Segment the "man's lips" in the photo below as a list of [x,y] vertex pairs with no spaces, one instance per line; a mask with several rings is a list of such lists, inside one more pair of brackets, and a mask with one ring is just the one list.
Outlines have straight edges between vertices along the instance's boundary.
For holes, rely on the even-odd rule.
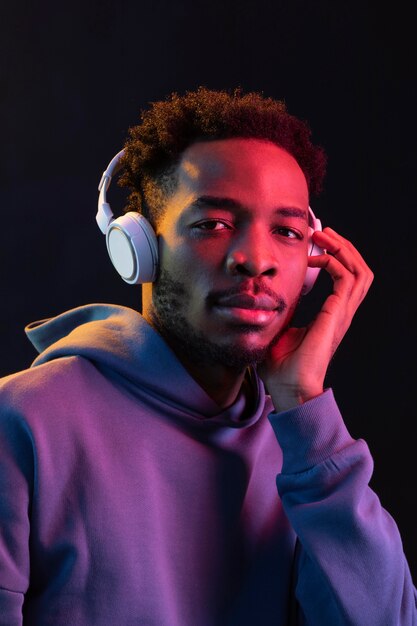
[[243,309],[271,311],[277,309],[279,305],[278,302],[269,296],[264,294],[260,295],[254,295],[246,293],[245,294],[241,294],[221,297],[215,301],[215,305],[223,307],[230,307]]
[[274,298],[266,294],[259,294],[241,293],[232,295],[225,295],[217,297],[213,303],[215,311],[224,319],[241,324],[246,324],[260,326],[266,326],[275,318],[277,313],[282,312],[285,308],[285,304],[278,298]]

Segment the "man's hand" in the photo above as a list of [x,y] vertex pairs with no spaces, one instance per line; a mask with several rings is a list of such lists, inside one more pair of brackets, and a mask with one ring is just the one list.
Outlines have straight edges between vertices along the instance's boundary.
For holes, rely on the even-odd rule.
[[328,296],[316,318],[305,328],[288,328],[270,352],[268,357],[258,370],[272,398],[276,411],[286,410],[304,402],[322,393],[325,378],[329,363],[348,328],[358,307],[364,298],[373,280],[373,274],[355,247],[347,240],[327,226],[323,231],[316,231],[313,236],[314,243],[327,250],[327,254],[309,257],[308,262],[309,267],[320,267],[329,273],[333,281],[333,292]]

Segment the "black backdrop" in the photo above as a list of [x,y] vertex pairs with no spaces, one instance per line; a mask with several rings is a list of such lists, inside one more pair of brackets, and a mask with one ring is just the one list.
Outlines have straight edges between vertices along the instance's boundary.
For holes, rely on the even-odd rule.
[[[28,367],[35,355],[22,330],[25,324],[89,302],[114,302],[137,308],[140,303],[140,291],[119,281],[108,259],[104,240],[95,223],[98,181],[105,166],[122,145],[129,126],[137,123],[140,108],[174,90],[180,92],[202,84],[214,88],[241,87],[285,99],[291,112],[310,121],[314,140],[326,147],[329,158],[326,192],[314,204],[315,213],[358,246],[377,276],[373,286],[332,363],[327,381],[333,388],[352,435],[367,439],[376,462],[372,485],[400,527],[406,553],[416,581],[417,565],[415,474],[416,416],[414,398],[416,341],[414,288],[416,219],[415,213],[416,123],[416,50],[412,11],[400,1],[383,9],[382,3],[286,0],[193,0],[90,0],[67,2],[17,0],[2,7],[0,31],[1,82],[0,255],[1,281],[0,376]],[[306,299],[299,318],[313,313],[328,285],[322,276],[317,287]],[[120,207],[124,198],[112,186],[112,208]]]

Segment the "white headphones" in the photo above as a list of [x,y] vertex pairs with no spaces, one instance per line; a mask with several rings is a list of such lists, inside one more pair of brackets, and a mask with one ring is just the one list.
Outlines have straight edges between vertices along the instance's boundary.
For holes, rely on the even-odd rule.
[[121,168],[120,159],[123,155],[123,149],[112,159],[103,174],[99,184],[98,210],[96,216],[96,221],[102,233],[106,235],[106,242],[109,255],[113,265],[124,281],[130,284],[138,284],[155,281],[158,264],[158,248],[157,239],[154,231],[147,219],[137,212],[131,211],[115,219],[110,206],[106,199],[106,193],[108,189],[113,175]]
[[[112,159],[103,173],[98,187],[99,193],[98,206],[96,221],[102,233],[105,234],[108,253],[115,268],[124,281],[130,284],[140,284],[154,281],[156,277],[158,268],[158,245],[155,233],[151,225],[146,218],[136,211],[130,211],[116,219],[106,198],[106,193],[110,185],[113,175],[121,168],[120,160],[124,153],[122,149]],[[308,229],[309,245],[309,255],[313,256],[323,254],[323,250],[312,241],[312,235],[315,230],[322,230],[320,219],[316,218],[310,206],[309,209],[309,225]],[[321,268],[312,268],[308,267],[302,291],[303,296],[312,289]]]
[[[309,207],[309,213],[308,217],[309,221],[308,232],[308,256],[318,256],[325,253],[326,251],[313,242],[312,236],[315,231],[322,231],[322,225],[320,219],[316,217],[310,206]],[[320,268],[308,267],[306,273],[301,294],[305,295],[311,290],[315,283],[320,272]]]

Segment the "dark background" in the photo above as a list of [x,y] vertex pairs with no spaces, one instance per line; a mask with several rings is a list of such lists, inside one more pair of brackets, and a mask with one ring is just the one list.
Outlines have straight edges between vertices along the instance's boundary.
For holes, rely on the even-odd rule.
[[[412,11],[399,1],[385,8],[380,3],[320,1],[240,0],[202,2],[187,0],[106,1],[14,2],[2,7],[0,41],[1,76],[0,91],[2,129],[1,140],[0,197],[2,227],[0,231],[1,305],[0,376],[28,367],[35,354],[22,329],[28,323],[89,302],[111,302],[139,308],[140,290],[121,282],[109,262],[104,240],[95,223],[98,182],[107,163],[121,148],[130,126],[138,123],[140,109],[173,91],[183,92],[201,84],[213,88],[241,87],[286,100],[290,112],[310,121],[314,140],[326,148],[329,159],[326,191],[312,206],[324,225],[330,225],[354,242],[376,274],[375,282],[331,365],[327,383],[333,387],[352,436],[366,438],[376,463],[372,485],[398,524],[415,581],[417,574],[415,463],[416,429],[415,393],[416,315],[415,295],[416,176],[416,41]],[[329,285],[322,275],[316,288],[304,301],[300,319],[313,314]],[[114,212],[123,205],[121,193],[114,184],[109,194]]]

